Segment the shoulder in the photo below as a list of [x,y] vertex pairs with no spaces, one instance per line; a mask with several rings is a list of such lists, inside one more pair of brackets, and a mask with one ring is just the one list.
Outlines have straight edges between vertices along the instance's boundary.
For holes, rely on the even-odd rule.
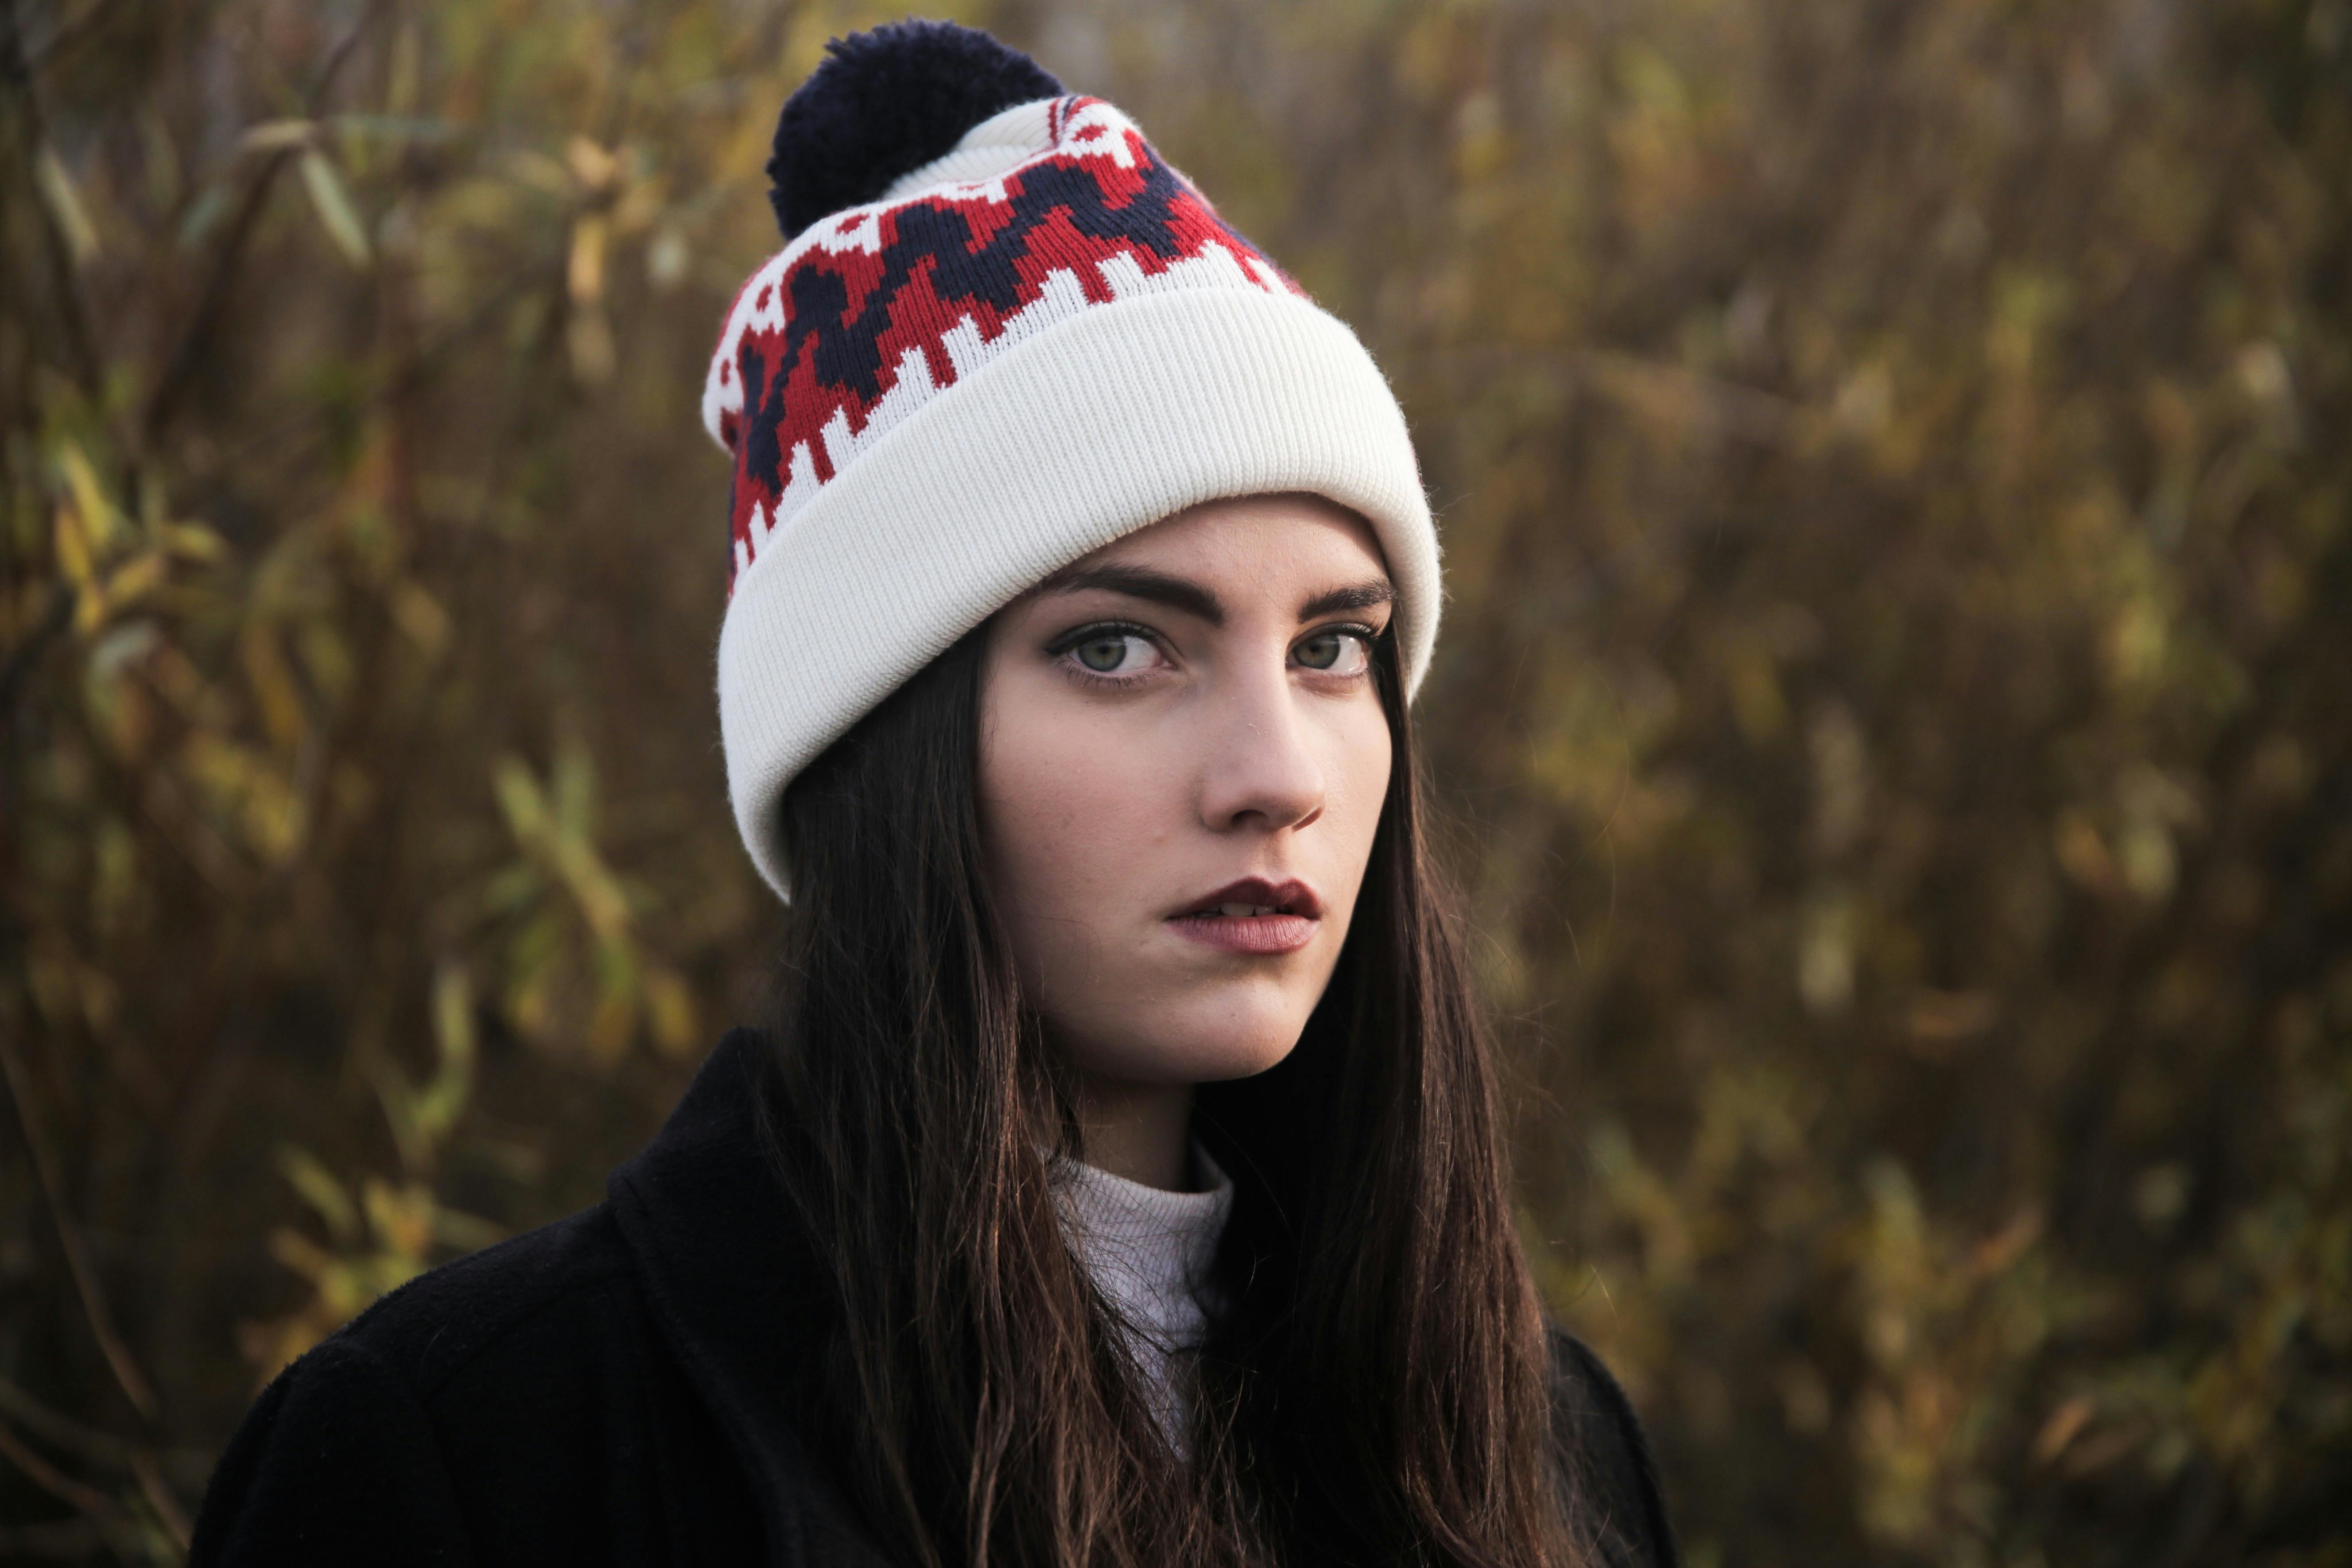
[[607,1205],[600,1205],[434,1268],[381,1298],[327,1342],[371,1357],[425,1400],[500,1354],[526,1353],[534,1343],[568,1341],[597,1333],[635,1295],[630,1256]]
[[[551,1477],[588,1472],[563,1445],[594,1426],[595,1391],[581,1385],[581,1369],[614,1359],[597,1351],[643,1335],[625,1251],[609,1215],[602,1205],[432,1270],[388,1295],[277,1375],[250,1409],[216,1465],[192,1542],[192,1563],[278,1563],[331,1555],[350,1563],[463,1562],[470,1556],[477,1514],[467,1486],[489,1472],[520,1479],[513,1455],[527,1454]],[[517,1444],[519,1422],[536,1426],[533,1441]],[[506,1459],[488,1450],[508,1444]]]
[[1552,1399],[1554,1428],[1570,1469],[1579,1512],[1598,1548],[1600,1561],[1610,1568],[1675,1568],[1679,1556],[1646,1438],[1631,1402],[1596,1354],[1580,1341],[1555,1324],[1548,1329],[1552,1367]]

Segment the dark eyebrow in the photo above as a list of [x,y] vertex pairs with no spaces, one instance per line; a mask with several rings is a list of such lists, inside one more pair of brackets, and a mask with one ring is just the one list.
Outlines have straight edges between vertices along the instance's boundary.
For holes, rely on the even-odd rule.
[[1308,600],[1299,611],[1299,619],[1303,622],[1338,612],[1370,609],[1394,603],[1396,594],[1392,584],[1384,578],[1329,590]]
[[1195,582],[1139,567],[1104,565],[1081,569],[1067,569],[1046,577],[1037,591],[1047,594],[1102,590],[1164,605],[1190,614],[1213,626],[1222,626],[1226,615],[1215,594]]

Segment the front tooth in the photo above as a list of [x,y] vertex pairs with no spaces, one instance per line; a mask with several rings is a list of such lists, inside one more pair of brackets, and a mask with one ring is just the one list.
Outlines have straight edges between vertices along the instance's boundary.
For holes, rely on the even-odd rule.
[[1239,903],[1227,903],[1219,905],[1219,913],[1223,916],[1235,917],[1246,917],[1255,912],[1254,906]]

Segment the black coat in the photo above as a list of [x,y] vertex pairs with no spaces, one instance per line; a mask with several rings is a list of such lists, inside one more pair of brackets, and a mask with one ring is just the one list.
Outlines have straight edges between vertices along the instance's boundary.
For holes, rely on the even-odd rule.
[[[289,1367],[266,1388],[220,1459],[195,1530],[191,1568],[534,1563],[803,1568],[882,1563],[809,1447],[801,1419],[807,1388],[793,1370],[819,1307],[804,1269],[792,1267],[787,1204],[755,1138],[756,1037],[739,1031],[721,1041],[655,1142],[610,1177],[607,1199],[593,1208],[436,1269],[392,1293]],[[1675,1556],[1642,1434],[1621,1392],[1587,1350],[1561,1334],[1559,1397],[1584,1465],[1586,1495],[1605,1516],[1611,1568],[1665,1568]]]

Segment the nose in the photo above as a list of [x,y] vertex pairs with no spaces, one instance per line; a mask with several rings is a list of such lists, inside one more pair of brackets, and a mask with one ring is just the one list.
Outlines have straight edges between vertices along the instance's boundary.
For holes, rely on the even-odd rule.
[[1325,773],[1312,745],[1310,728],[1289,680],[1286,661],[1276,658],[1270,668],[1259,668],[1222,685],[1213,701],[1216,710],[1203,752],[1200,805],[1202,824],[1216,833],[1245,829],[1274,831],[1308,826],[1322,814],[1326,802]]

